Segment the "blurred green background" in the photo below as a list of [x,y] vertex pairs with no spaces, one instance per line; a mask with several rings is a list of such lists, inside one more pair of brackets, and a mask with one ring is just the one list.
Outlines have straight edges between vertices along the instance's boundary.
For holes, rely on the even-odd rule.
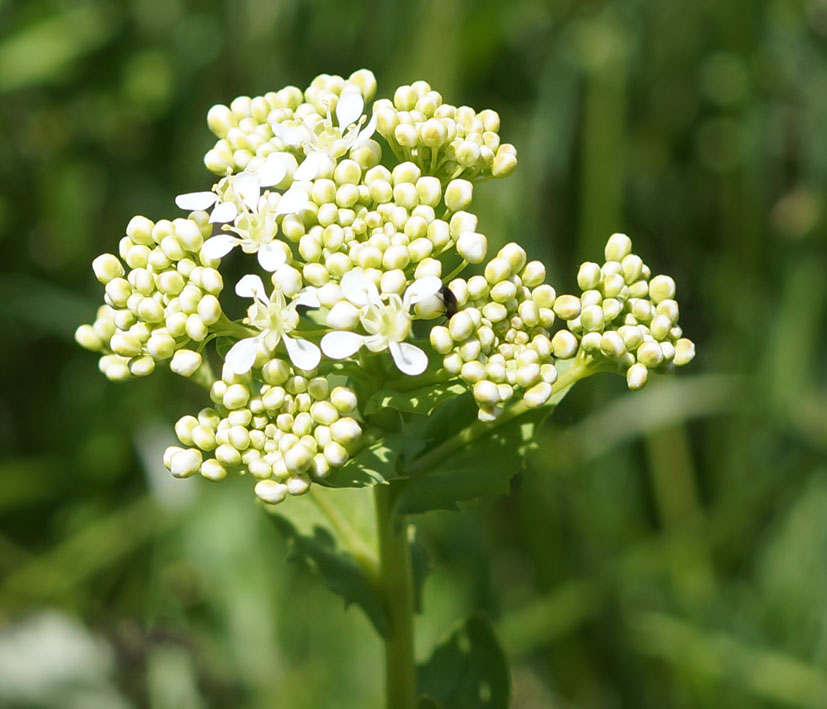
[[0,378],[0,707],[375,707],[380,703],[380,647],[364,617],[331,594],[306,570],[283,562],[286,546],[253,501],[249,480],[217,485],[171,479],[159,462],[175,419],[200,407],[204,394],[166,372],[125,386],[109,383],[97,371],[95,357],[72,343],[75,325],[90,320],[103,293],[88,264],[98,252],[113,251],[131,215],[175,216],[174,194],[207,188],[211,180],[200,160],[213,141],[203,120],[211,104],[365,66],[377,72],[380,96],[423,77],[450,102],[500,111],[503,139],[517,145],[521,163],[515,176],[479,187],[475,207],[494,246],[515,239],[547,264],[558,291],[572,290],[579,261],[602,258],[602,244],[612,231],[627,231],[647,264],[677,278],[684,330],[698,345],[699,357],[683,371],[630,396],[621,377],[598,376],[578,386],[540,433],[540,447],[506,499],[420,519],[433,570],[417,632],[421,656],[453,622],[478,609],[494,619],[513,666],[514,708],[827,707],[827,238],[827,0],[514,0],[351,3],[249,0],[0,0]]

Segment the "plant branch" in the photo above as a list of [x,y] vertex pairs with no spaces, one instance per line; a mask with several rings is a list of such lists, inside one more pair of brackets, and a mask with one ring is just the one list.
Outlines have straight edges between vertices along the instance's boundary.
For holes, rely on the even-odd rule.
[[374,492],[379,550],[379,585],[388,616],[390,629],[385,639],[385,671],[386,709],[413,709],[416,691],[413,626],[414,594],[411,555],[407,532],[408,523],[393,512],[399,484],[392,483],[388,485],[375,485]]

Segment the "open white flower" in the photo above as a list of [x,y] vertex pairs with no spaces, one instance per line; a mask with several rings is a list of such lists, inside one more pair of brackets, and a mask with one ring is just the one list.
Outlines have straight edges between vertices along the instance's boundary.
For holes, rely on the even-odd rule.
[[[339,98],[335,109],[337,125],[333,126],[333,120],[329,111],[326,119],[321,119],[314,123],[306,121],[302,124],[293,126],[276,123],[270,124],[274,134],[289,146],[302,149],[306,157],[294,173],[294,180],[313,180],[327,168],[332,170],[336,159],[367,141],[376,130],[376,116],[372,117],[369,121],[363,116],[364,100],[361,93],[356,89],[346,89]],[[367,126],[361,128],[367,120]]]
[[437,293],[442,287],[442,281],[436,276],[428,276],[418,279],[408,287],[402,297],[396,294],[387,294],[380,296],[378,290],[361,269],[355,269],[344,275],[340,287],[346,299],[361,309],[360,323],[368,335],[345,331],[337,331],[326,334],[321,341],[323,353],[333,359],[344,359],[355,354],[362,345],[373,352],[389,351],[397,368],[405,374],[413,376],[420,374],[428,367],[428,357],[422,349],[406,341],[411,331],[412,321],[410,310],[416,303]]
[[274,154],[269,156],[256,171],[246,171],[234,176],[233,187],[241,202],[242,210],[233,214],[234,225],[227,228],[236,234],[223,233],[213,236],[204,243],[203,250],[204,256],[209,259],[220,259],[239,245],[245,253],[256,253],[261,267],[268,272],[273,272],[286,262],[287,254],[286,246],[275,239],[278,230],[277,217],[298,212],[308,203],[309,197],[306,191],[296,186],[292,187],[283,194],[271,193],[260,194],[262,189],[280,183],[285,177],[287,168],[281,154]]
[[320,307],[313,290],[306,290],[288,304],[282,292],[276,288],[268,299],[261,277],[254,275],[246,275],[238,281],[235,289],[236,295],[252,298],[254,302],[248,309],[248,314],[245,322],[251,327],[260,331],[258,335],[238,341],[227,353],[225,359],[235,373],[243,374],[249,371],[255,362],[260,345],[264,346],[268,352],[272,353],[278,344],[283,341],[291,361],[298,368],[304,370],[314,369],[320,362],[321,352],[315,344],[289,335],[297,326],[299,322],[298,306]]

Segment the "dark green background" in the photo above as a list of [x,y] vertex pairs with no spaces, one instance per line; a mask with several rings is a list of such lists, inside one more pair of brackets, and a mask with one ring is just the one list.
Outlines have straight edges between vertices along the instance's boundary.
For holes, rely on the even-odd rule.
[[421,531],[433,568],[418,629],[422,656],[453,622],[477,610],[493,618],[513,664],[514,708],[827,707],[827,387],[825,191],[827,184],[827,0],[418,1],[369,3],[176,0],[0,2],[0,626],[0,705],[42,707],[378,707],[380,646],[358,610],[347,611],[308,572],[283,562],[284,544],[254,503],[250,483],[173,482],[159,464],[175,418],[202,406],[203,394],[166,372],[125,386],[109,383],[96,371],[96,357],[72,343],[73,328],[91,318],[103,292],[88,266],[95,254],[114,250],[130,216],[175,217],[174,194],[207,188],[211,181],[200,160],[213,141],[203,120],[211,104],[365,66],[376,71],[380,96],[423,77],[450,102],[500,111],[503,139],[517,145],[521,162],[515,176],[477,188],[480,227],[495,246],[513,239],[546,263],[558,291],[572,290],[578,262],[599,258],[610,232],[627,231],[652,270],[676,277],[684,329],[700,352],[692,365],[632,396],[619,377],[604,375],[579,385],[539,435],[540,448],[506,500],[422,518]]

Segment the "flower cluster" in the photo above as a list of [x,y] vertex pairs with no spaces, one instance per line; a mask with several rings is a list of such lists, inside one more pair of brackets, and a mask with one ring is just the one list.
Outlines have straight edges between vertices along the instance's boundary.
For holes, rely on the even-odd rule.
[[605,247],[605,261],[602,265],[592,262],[583,263],[578,272],[577,280],[581,296],[561,295],[554,301],[553,309],[559,319],[566,321],[566,329],[559,330],[552,339],[555,356],[562,358],[581,352],[585,358],[615,363],[626,375],[628,387],[633,390],[641,389],[647,382],[649,370],[666,371],[675,366],[683,366],[694,358],[695,350],[693,342],[684,337],[678,322],[679,313],[674,279],[665,275],[651,276],[651,270],[632,250],[632,241],[624,234],[613,234]]
[[173,358],[175,365],[192,373],[200,364],[186,348],[189,344],[203,342],[223,314],[218,298],[224,285],[221,274],[199,255],[205,238],[211,231],[204,213],[194,213],[188,219],[162,220],[155,223],[144,217],[133,217],[119,246],[120,259],[112,254],[103,254],[93,261],[93,270],[98,280],[105,286],[104,305],[100,308],[94,324],[81,326],[76,333],[77,341],[88,349],[103,353],[99,368],[111,380],[121,380],[153,373],[157,362]]
[[334,468],[342,465],[351,457],[348,447],[359,439],[362,427],[351,415],[357,411],[357,397],[353,390],[344,386],[331,387],[328,379],[312,371],[298,372],[281,358],[270,358],[261,368],[261,380],[255,380],[250,370],[239,375],[227,361],[221,378],[213,383],[209,393],[215,407],[202,409],[197,416],[186,415],[177,422],[175,431],[184,448],[170,446],[165,455],[165,464],[176,477],[188,477],[197,473],[210,480],[219,480],[234,472],[248,472],[258,479],[255,490],[259,498],[269,503],[278,503],[289,494],[296,495],[307,492],[311,479],[321,480]]
[[[683,364],[692,358],[692,342],[681,338],[672,279],[653,277],[621,234],[610,238],[604,265],[583,264],[578,275],[581,296],[558,295],[545,281],[545,269],[514,242],[485,264],[489,244],[471,210],[475,183],[510,174],[516,166],[516,150],[499,139],[500,117],[493,111],[450,106],[425,81],[398,88],[391,100],[372,101],[377,86],[372,72],[360,70],[347,77],[319,75],[304,92],[292,86],[254,98],[243,97],[209,110],[207,123],[219,140],[205,155],[205,165],[219,177],[211,189],[178,195],[175,202],[188,216],[154,223],[141,216],[131,220],[117,256],[105,254],[93,262],[94,271],[106,291],[95,323],[79,327],[75,337],[83,346],[101,353],[101,371],[115,380],[150,374],[158,361],[168,360],[171,369],[208,387],[212,406],[180,419],[175,430],[181,445],[168,448],[164,463],[177,478],[199,474],[214,481],[236,473],[253,475],[257,497],[270,505],[304,492],[350,460],[367,441],[388,433],[358,405],[401,373],[414,378],[428,370],[429,381],[464,382],[478,403],[480,420],[493,422],[515,398],[532,408],[549,403],[558,374],[557,361],[576,357],[613,363],[626,372],[630,388],[643,386],[649,369]],[[229,256],[244,269],[232,288],[222,294]],[[244,307],[247,315],[235,321],[224,314]],[[479,265],[483,273],[462,277],[468,265]],[[221,378],[213,379],[211,363],[220,365]]]

